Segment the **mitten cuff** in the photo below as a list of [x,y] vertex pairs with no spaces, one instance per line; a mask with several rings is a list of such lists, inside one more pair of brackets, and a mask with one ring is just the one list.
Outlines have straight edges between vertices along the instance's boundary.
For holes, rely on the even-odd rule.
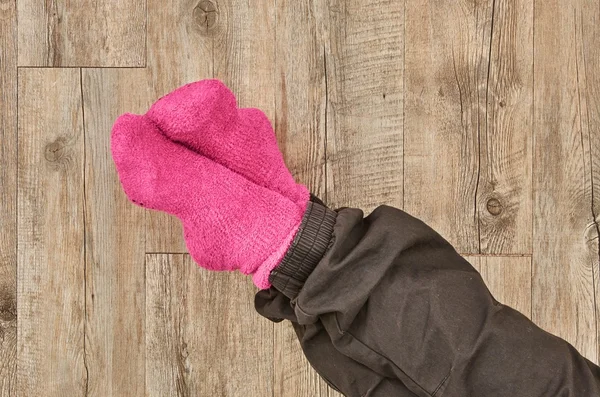
[[279,265],[270,272],[269,281],[275,288],[290,298],[294,298],[298,294],[304,283],[326,252],[332,240],[337,213],[314,200],[308,204],[299,229],[284,257]]

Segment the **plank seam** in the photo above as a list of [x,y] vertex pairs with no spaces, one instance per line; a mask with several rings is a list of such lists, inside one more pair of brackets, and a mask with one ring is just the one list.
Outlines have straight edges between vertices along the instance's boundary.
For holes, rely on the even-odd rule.
[[146,66],[104,66],[82,65],[68,65],[54,66],[24,65],[19,65],[17,69],[146,69]]
[[86,193],[86,168],[87,164],[86,159],[86,137],[85,112],[83,86],[83,73],[82,68],[79,68],[80,86],[80,96],[82,115],[83,147],[83,179],[83,222],[84,226],[83,231],[83,245],[84,265],[83,269],[84,277],[84,311],[83,334],[83,362],[86,374],[85,385],[85,396],[89,396],[89,369],[87,359],[87,323],[88,319],[87,310],[87,264],[88,260],[87,253],[87,226],[86,216],[87,212]]
[[535,200],[536,196],[535,189],[536,184],[534,183],[536,163],[535,159],[536,151],[536,106],[535,102],[536,98],[535,67],[536,40],[535,37],[536,5],[537,1],[534,0],[532,7],[532,67],[531,71],[532,75],[532,97],[531,118],[532,122],[531,139],[531,179],[531,246],[532,256],[531,260],[530,281],[530,294],[531,298],[530,307],[530,314],[532,321],[534,317],[533,305],[534,289],[534,262],[533,257],[535,242]]
[[500,258],[506,258],[519,257],[530,258],[534,255],[531,253],[525,253],[521,254],[517,253],[517,254],[513,253],[507,254],[489,254],[473,253],[469,253],[459,252],[459,255],[463,256],[474,257],[491,258],[495,257]]
[[[16,350],[14,367],[15,371],[14,373],[15,389],[17,389],[19,385],[18,346],[19,348],[19,265],[19,208],[19,134],[19,73],[18,67],[16,67],[16,118],[14,127],[16,136],[16,146],[15,187],[16,191],[15,197],[16,201],[15,206],[15,230],[16,234],[15,243],[15,296],[16,314],[17,312],[16,325],[16,331],[15,350]],[[19,51],[18,42],[18,26],[15,27],[17,31],[16,50],[16,54],[15,67],[18,63],[18,55]],[[16,15],[15,16],[15,25],[17,24]],[[9,397],[11,389],[9,387]]]
[[324,122],[324,172],[325,182],[324,197],[326,204],[328,201],[328,162],[327,158],[328,138],[328,109],[329,105],[328,92],[328,78],[326,50],[325,45],[323,45],[323,64],[324,72],[325,94]]
[[[406,123],[405,111],[406,97],[406,40],[407,42],[406,33],[406,0],[404,0],[403,5],[403,34],[402,38],[403,42],[403,57],[402,62],[403,66],[402,71],[402,84],[403,82],[402,91],[402,209],[405,209],[406,194],[405,171],[406,167],[405,156],[405,141],[406,131],[405,127]],[[462,119],[462,113],[461,116]]]
[[186,251],[161,251],[148,251],[143,253],[146,255],[188,255],[190,254]]
[[[489,128],[489,88],[492,60],[492,52],[494,31],[496,0],[492,0],[490,35],[488,53],[488,63],[486,83],[485,94],[485,123],[486,145],[488,144]],[[479,253],[482,253],[481,239],[481,223],[478,211],[479,189],[481,178],[481,130],[479,127],[479,116],[478,121],[477,140],[478,148],[477,181],[475,189],[475,218],[477,222],[478,244],[478,249]]]

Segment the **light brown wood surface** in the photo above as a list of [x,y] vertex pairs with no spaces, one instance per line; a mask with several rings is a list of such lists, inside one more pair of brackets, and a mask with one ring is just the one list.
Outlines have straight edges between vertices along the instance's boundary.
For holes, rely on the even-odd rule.
[[83,395],[88,387],[87,362],[90,353],[86,349],[86,287],[84,191],[84,142],[82,88],[80,82],[80,69],[23,69],[19,70],[18,99],[19,112],[18,119],[18,237],[17,286],[18,317],[17,332],[17,395]]
[[146,356],[146,396],[268,396],[273,394],[273,326],[254,311],[252,297],[254,290],[252,281],[240,274],[230,273],[219,274],[199,269],[187,254],[151,254],[146,257]]
[[326,109],[327,163],[327,201],[334,207],[349,206],[360,207],[369,212],[379,205],[386,204],[401,208],[403,201],[403,86],[404,30],[404,2],[393,0],[368,1],[364,0],[329,1],[326,13],[329,41],[324,43],[327,97]]
[[[109,159],[110,147],[109,135],[113,120],[126,108],[134,110],[142,109],[144,96],[128,95],[124,99],[126,81],[114,77],[118,73],[104,69],[82,69],[81,79],[84,107],[85,157],[85,222],[86,240],[85,244],[86,320],[86,351],[91,351],[87,361],[88,379],[87,394],[96,396],[111,395],[142,395],[144,391],[145,355],[144,343],[145,339],[144,326],[145,302],[144,242],[145,232],[144,211],[136,206],[132,206],[120,190],[118,177],[114,166]],[[141,69],[129,73],[130,78],[142,73]]]
[[17,4],[18,8],[18,41],[19,49],[18,60],[19,66],[84,67],[145,67],[145,46],[146,2],[137,0],[88,0],[66,1],[52,0],[48,1],[28,0],[18,0]]
[[600,41],[598,23],[600,19],[600,8],[586,1],[563,2],[552,0],[548,1],[536,1],[535,77],[536,81],[535,104],[536,102],[533,163],[534,169],[534,201],[533,312],[533,320],[546,329],[570,341],[579,350],[593,361],[598,361],[597,310],[598,282],[600,198],[598,191],[600,179],[600,123],[598,118],[600,85],[599,62]]
[[0,353],[0,395],[14,395],[16,388],[16,359],[17,317],[16,286],[17,252],[17,44],[16,40],[17,28],[16,2],[12,0],[0,0]]
[[109,151],[110,126],[124,112],[143,113],[153,101],[182,84],[205,78],[220,78],[234,90],[242,107],[261,107],[273,122],[280,147],[293,175],[332,206],[358,206],[368,212],[381,203],[403,208],[440,231],[480,271],[494,297],[532,318],[538,325],[568,340],[592,361],[598,362],[598,297],[600,241],[600,0],[457,0],[415,2],[350,0],[254,0],[175,0],[47,2],[0,0],[0,395],[87,396],[339,396],[320,379],[303,356],[290,323],[274,324],[254,312],[252,281],[238,274],[217,274],[198,269],[186,253],[180,223],[173,217],[133,206],[122,192]]
[[533,3],[528,0],[505,1],[487,0],[483,1],[445,0],[438,2],[407,2],[406,18],[405,109],[405,209],[431,224],[462,252],[492,254],[531,253],[531,167],[533,67]]

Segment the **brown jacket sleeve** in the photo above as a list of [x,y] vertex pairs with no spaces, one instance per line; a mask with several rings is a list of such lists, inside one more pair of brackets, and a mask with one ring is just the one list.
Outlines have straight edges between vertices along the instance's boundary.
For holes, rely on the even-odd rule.
[[310,363],[329,386],[347,396],[384,397],[390,396],[405,397],[416,397],[401,381],[394,378],[387,378],[338,351],[331,341],[330,336],[319,321],[309,324],[299,324],[289,298],[273,287],[271,289],[259,291],[255,298],[255,307],[260,314],[276,322],[287,320],[291,321],[304,353]]
[[[359,209],[344,209],[335,214],[315,202],[305,218],[305,225],[282,263],[271,275],[274,288],[288,298],[292,322],[303,330],[299,337],[309,360],[318,372],[327,371],[326,377],[348,396],[442,396],[446,397],[485,396],[543,397],[552,396],[571,397],[600,396],[600,369],[584,358],[568,343],[542,330],[518,312],[497,302],[490,294],[478,272],[452,248],[450,244],[424,223],[397,209],[381,206],[365,219]],[[348,362],[367,368],[370,375],[363,380]],[[350,388],[353,381],[362,387]],[[396,382],[391,389],[386,382]],[[341,363],[332,367],[332,360]]]

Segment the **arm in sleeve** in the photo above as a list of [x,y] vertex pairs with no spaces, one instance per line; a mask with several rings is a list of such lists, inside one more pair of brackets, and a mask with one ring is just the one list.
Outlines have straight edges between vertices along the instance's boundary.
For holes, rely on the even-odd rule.
[[348,397],[416,397],[403,383],[394,378],[387,378],[364,365],[346,356],[335,348],[328,334],[320,322],[303,325],[298,324],[290,299],[282,293],[272,287],[268,290],[260,290],[255,297],[255,307],[259,314],[275,322],[287,320],[292,324],[301,346],[304,354],[311,365],[330,387]]
[[520,313],[496,301],[489,292],[478,272],[439,235],[425,224],[398,209],[381,206],[365,219],[359,209],[343,209],[338,212],[329,248],[305,281],[297,296],[291,301],[298,324],[306,327],[320,323],[334,348],[343,356],[363,365],[386,379],[398,379],[416,396],[511,396],[535,397],[558,396],[565,397],[600,396],[600,369],[584,358],[568,343],[542,330]]

